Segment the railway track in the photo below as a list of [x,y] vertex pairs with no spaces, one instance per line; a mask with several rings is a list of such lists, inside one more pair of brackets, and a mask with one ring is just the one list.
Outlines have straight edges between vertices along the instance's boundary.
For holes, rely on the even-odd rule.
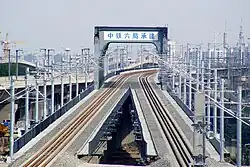
[[26,167],[40,167],[49,165],[49,164],[67,145],[77,134],[80,130],[86,126],[86,123],[90,121],[90,119],[94,117],[97,112],[102,106],[106,101],[108,101],[117,90],[113,88],[118,88],[122,86],[127,79],[131,76],[135,74],[142,73],[140,72],[133,72],[128,74],[124,74],[117,78],[116,81],[111,84],[109,88],[106,89],[97,97],[89,104],[86,107],[83,112],[81,112],[73,119],[60,131],[33,156],[21,165],[21,166]]
[[183,132],[180,129],[175,121],[167,110],[162,104],[159,98],[150,84],[148,78],[153,74],[147,73],[149,74],[143,74],[139,77],[139,81],[142,88],[151,107],[161,127],[166,138],[169,143],[172,150],[175,156],[176,160],[180,167],[190,166],[192,162],[192,156],[193,158],[192,150],[188,144],[187,143],[183,136],[184,136]]

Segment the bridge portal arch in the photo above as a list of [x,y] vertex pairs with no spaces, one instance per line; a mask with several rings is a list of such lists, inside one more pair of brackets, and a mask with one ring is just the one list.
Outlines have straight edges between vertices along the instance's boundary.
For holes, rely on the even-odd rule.
[[167,45],[168,37],[168,28],[166,27],[114,27],[100,26],[96,26],[94,30],[94,55],[98,65],[95,69],[94,74],[94,79],[95,89],[99,89],[103,83],[104,81],[104,63],[103,56],[105,56],[107,50],[109,45],[112,43],[151,43],[156,46],[156,48],[159,54],[162,55],[165,53],[167,53],[167,49],[164,47]]

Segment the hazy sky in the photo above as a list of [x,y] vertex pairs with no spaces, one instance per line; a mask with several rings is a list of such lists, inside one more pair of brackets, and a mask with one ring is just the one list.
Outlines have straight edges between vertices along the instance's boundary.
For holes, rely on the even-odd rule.
[[[238,39],[238,35],[240,27],[241,17],[243,20],[244,32],[245,38],[250,37],[250,0],[122,0],[31,0],[0,0],[0,32],[7,33],[8,31],[10,40],[24,41],[26,43],[19,46],[27,49],[34,50],[41,47],[48,47],[55,48],[58,52],[62,51],[61,47],[68,47],[77,52],[80,50],[81,46],[89,47],[93,48],[93,30],[95,25],[146,26],[161,26],[168,25],[170,38],[182,44],[187,42],[192,43],[205,43],[213,41],[213,35],[215,31],[219,34],[224,31],[225,19],[227,22],[227,29],[230,30],[227,40],[231,43],[235,43]],[[221,41],[222,36],[217,36],[217,41]],[[1,38],[4,38],[2,33]]]

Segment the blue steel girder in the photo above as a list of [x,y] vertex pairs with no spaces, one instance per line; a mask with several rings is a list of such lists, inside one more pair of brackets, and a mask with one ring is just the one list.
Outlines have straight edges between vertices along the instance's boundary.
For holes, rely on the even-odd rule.
[[[102,85],[104,81],[104,63],[103,56],[105,56],[107,50],[110,43],[151,43],[156,46],[156,48],[159,54],[167,53],[168,48],[164,45],[167,45],[168,37],[168,28],[166,27],[118,27],[100,26],[96,26],[94,30],[94,55],[97,61],[97,65],[95,69],[94,76],[94,81],[95,89],[99,89]],[[108,40],[104,39],[104,32],[113,32],[157,32],[157,39],[147,40]]]

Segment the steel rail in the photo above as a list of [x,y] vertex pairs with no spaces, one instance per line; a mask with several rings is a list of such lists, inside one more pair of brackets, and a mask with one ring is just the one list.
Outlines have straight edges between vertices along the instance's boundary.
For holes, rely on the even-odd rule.
[[55,157],[55,156],[61,152],[61,151],[68,143],[84,126],[96,113],[102,106],[105,102],[109,100],[117,89],[113,89],[113,87],[121,87],[123,84],[129,77],[129,76],[142,72],[131,72],[133,73],[125,74],[121,75],[117,80],[110,85],[110,88],[106,89],[89,104],[88,104],[84,110],[84,112],[79,113],[67,126],[60,131],[43,147],[32,157],[21,166],[27,167],[30,166],[45,166],[51,162]]
[[170,114],[164,107],[156,93],[150,84],[148,80],[149,74],[143,74],[139,79],[141,86],[154,113],[162,129],[164,134],[167,139],[174,154],[178,163],[181,167],[185,166],[189,166],[192,161],[192,159],[193,155],[191,150],[192,150],[188,145],[186,141],[183,137],[183,134],[180,133],[180,129],[178,128],[177,124],[170,115]]
[[[105,91],[88,105],[83,113],[75,119],[74,118],[73,124],[68,124],[68,125],[64,130],[57,134],[55,138],[46,145],[46,147],[45,147],[31,159],[26,163],[25,163],[24,167],[29,166],[39,166],[41,162],[45,163],[45,159],[57,149],[66,139],[69,139],[69,135],[73,133],[75,131],[76,133],[76,129],[80,129],[80,125],[81,125],[83,121],[85,124],[86,119],[93,115],[95,113],[91,114],[91,112],[95,109],[99,109],[100,107],[101,102],[106,98],[113,92],[112,89],[108,89]],[[124,79],[126,77],[122,76],[117,80],[117,81],[110,85],[112,86],[110,87],[119,85]]]

